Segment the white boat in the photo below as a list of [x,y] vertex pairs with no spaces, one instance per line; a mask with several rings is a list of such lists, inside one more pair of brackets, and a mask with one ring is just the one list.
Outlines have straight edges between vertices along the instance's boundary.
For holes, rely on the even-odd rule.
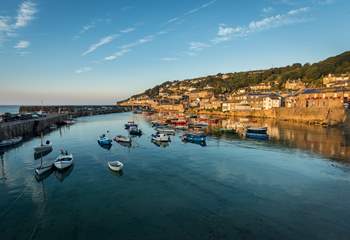
[[152,141],[161,142],[170,142],[170,137],[167,135],[163,133],[155,133],[157,134],[152,134]]
[[70,167],[73,163],[73,155],[66,152],[64,154],[63,150],[62,152],[56,159],[54,163],[54,165],[57,169],[61,170]]
[[48,152],[52,150],[52,144],[48,139],[44,145],[43,142],[43,134],[41,134],[41,142],[40,146],[34,147],[34,152],[37,153]]
[[118,161],[109,161],[108,163],[108,167],[113,171],[121,171],[123,167],[123,163],[122,163]]
[[166,128],[156,128],[156,131],[160,133],[162,133],[168,135],[175,135],[176,131],[174,129]]
[[51,163],[52,164],[42,165],[37,168],[36,168],[35,172],[37,175],[41,175],[52,170],[53,164]]
[[125,136],[119,135],[118,135],[113,139],[117,142],[127,143],[131,143],[131,138]]
[[0,141],[0,147],[7,147],[12,146],[17,144],[23,140],[23,137],[16,137],[14,138]]

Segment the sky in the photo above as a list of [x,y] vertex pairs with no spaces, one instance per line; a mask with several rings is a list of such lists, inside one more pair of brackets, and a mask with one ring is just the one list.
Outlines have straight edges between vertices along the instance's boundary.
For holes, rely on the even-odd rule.
[[17,104],[95,104],[110,104],[169,80],[179,80],[220,73],[269,68],[296,63],[316,62],[325,58],[350,50],[350,33],[348,24],[350,20],[350,0],[263,0],[257,1],[227,0],[91,0],[0,0],[0,105]]

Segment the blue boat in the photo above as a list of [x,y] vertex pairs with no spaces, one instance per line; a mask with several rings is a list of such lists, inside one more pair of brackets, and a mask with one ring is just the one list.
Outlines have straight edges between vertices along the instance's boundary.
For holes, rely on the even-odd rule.
[[202,143],[206,142],[206,135],[202,133],[186,133],[182,136],[182,140],[184,141],[196,143]]
[[255,128],[249,127],[246,129],[245,136],[247,138],[248,138],[260,140],[266,140],[270,137],[269,136],[267,133],[267,127]]
[[100,145],[111,145],[112,143],[112,139],[108,138],[104,133],[103,135],[101,135],[97,141]]

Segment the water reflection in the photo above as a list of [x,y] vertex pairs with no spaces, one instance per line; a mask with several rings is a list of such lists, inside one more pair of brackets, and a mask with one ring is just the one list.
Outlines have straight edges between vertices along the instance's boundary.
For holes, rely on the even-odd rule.
[[2,151],[0,151],[0,157],[1,167],[1,171],[0,171],[1,173],[0,180],[6,180],[7,178],[6,179],[5,167],[4,156],[4,152]]
[[63,170],[56,170],[55,173],[56,178],[61,182],[62,182],[70,175],[74,168],[74,165],[72,165],[68,168]]
[[99,144],[100,147],[109,151],[112,147],[112,144]]
[[156,146],[161,148],[165,148],[169,146],[169,142],[162,142],[151,140],[152,143]]

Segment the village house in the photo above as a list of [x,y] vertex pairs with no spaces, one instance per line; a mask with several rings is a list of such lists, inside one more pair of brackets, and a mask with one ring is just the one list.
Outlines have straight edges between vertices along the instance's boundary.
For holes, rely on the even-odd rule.
[[270,83],[269,82],[267,83],[261,83],[256,85],[250,86],[250,90],[255,91],[263,91],[270,90],[272,87]]
[[299,79],[297,80],[288,80],[285,84],[285,89],[290,90],[297,91],[295,90],[303,89],[305,88],[305,84]]
[[286,107],[309,108],[341,108],[345,106],[345,105],[349,105],[350,95],[350,89],[305,89],[305,90],[295,95],[292,95],[286,98]]
[[334,87],[338,86],[345,87],[349,85],[350,77],[350,75],[348,74],[342,74],[337,76],[333,74],[328,74],[327,76],[323,77],[323,83],[326,87],[331,88],[329,87]]
[[270,94],[270,95],[263,97],[263,109],[268,110],[274,108],[278,108],[282,106],[282,97],[275,94]]

